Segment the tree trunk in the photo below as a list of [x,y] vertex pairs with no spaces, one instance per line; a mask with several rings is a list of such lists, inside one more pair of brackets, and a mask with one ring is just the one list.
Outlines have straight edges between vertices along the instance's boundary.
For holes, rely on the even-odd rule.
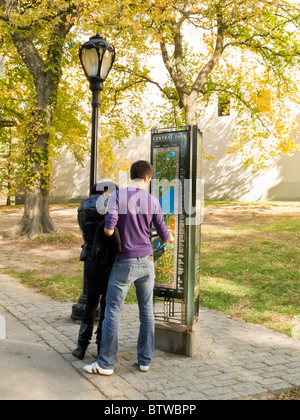
[[[34,20],[26,27],[18,27],[13,19],[21,14],[21,0],[0,0],[0,4],[7,15],[6,21],[11,33],[11,38],[17,50],[33,79],[36,98],[36,109],[33,109],[34,120],[26,142],[26,161],[24,171],[24,182],[26,186],[26,193],[24,214],[21,220],[14,229],[15,234],[32,238],[40,234],[52,232],[55,228],[50,216],[48,201],[49,191],[50,169],[49,136],[56,105],[58,88],[62,72],[62,59],[66,37],[74,25],[79,13],[76,5],[66,2],[66,7],[52,16],[49,15],[50,23],[47,41],[48,47],[45,55],[39,53],[40,35],[45,36],[46,32],[39,32],[39,28],[43,21]],[[37,37],[35,40],[32,30],[37,27]]]
[[189,125],[193,126],[194,125],[198,125],[197,104],[197,98],[198,96],[196,91],[192,91],[189,96],[186,95],[183,99],[183,103],[185,111],[185,116],[186,124]]
[[7,184],[8,191],[6,201],[6,206],[10,206],[11,204],[11,184],[9,180]]
[[12,205],[11,204],[11,189],[12,185],[11,184],[12,166],[11,160],[12,154],[12,138],[11,129],[10,129],[9,148],[8,153],[8,157],[7,162],[8,160],[7,171],[7,191],[8,189],[6,204],[8,206]]
[[22,218],[18,224],[16,230],[16,235],[26,237],[32,238],[36,237],[42,233],[50,233],[56,229],[50,215],[48,201],[48,194],[43,194],[40,188],[36,188],[32,191],[27,191],[25,201],[24,213]]
[[[36,113],[35,124],[33,128],[33,135],[35,139],[33,142],[29,142],[27,153],[27,171],[31,180],[31,188],[26,190],[24,213],[22,218],[17,226],[16,235],[32,238],[45,233],[50,233],[55,230],[55,226],[50,216],[48,198],[49,200],[50,167],[51,165],[49,153],[49,129],[53,117],[49,111],[48,98],[44,103],[40,100],[44,109],[39,108]],[[37,134],[42,126],[44,132]]]

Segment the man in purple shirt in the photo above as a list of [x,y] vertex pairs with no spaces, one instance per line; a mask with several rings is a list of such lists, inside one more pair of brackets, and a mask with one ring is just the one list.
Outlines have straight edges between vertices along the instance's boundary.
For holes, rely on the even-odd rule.
[[116,255],[116,259],[110,276],[106,298],[106,310],[103,325],[101,348],[98,361],[90,365],[84,367],[85,372],[106,375],[112,375],[114,371],[114,361],[118,348],[118,336],[120,321],[125,299],[131,284],[135,283],[140,315],[140,328],[137,352],[139,369],[144,372],[148,371],[154,352],[154,330],[153,293],[155,276],[153,260],[153,251],[150,238],[151,234],[150,230],[151,222],[155,226],[161,239],[166,242],[170,242],[175,239],[170,234],[164,222],[163,214],[158,200],[147,191],[150,182],[153,175],[153,168],[148,161],[138,161],[133,164],[130,171],[131,182],[128,188],[116,191],[110,197],[105,225],[105,232],[107,236],[113,236],[115,227],[119,229],[122,247],[121,252]]

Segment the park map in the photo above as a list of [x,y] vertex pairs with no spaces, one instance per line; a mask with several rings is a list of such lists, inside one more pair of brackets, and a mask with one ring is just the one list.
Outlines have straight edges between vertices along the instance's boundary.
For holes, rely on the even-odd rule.
[[176,246],[178,222],[178,217],[175,213],[175,200],[174,187],[172,184],[178,176],[178,158],[179,148],[170,148],[170,150],[164,149],[156,149],[154,161],[155,177],[160,183],[164,180],[167,180],[166,187],[160,185],[159,192],[159,199],[164,215],[164,220],[168,229],[175,238],[175,242],[167,244],[162,243],[159,237],[154,240],[154,250],[156,277],[156,287],[171,289],[176,289],[177,270],[176,253]]

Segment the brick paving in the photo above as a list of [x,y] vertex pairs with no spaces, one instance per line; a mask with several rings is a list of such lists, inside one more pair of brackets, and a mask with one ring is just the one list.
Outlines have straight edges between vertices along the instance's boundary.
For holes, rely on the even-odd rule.
[[112,400],[215,400],[248,399],[256,395],[300,385],[300,342],[262,327],[231,318],[223,314],[203,308],[200,309],[201,344],[197,355],[191,359],[157,350],[149,372],[142,374],[135,365],[138,328],[138,305],[125,305],[120,331],[119,351],[116,359],[114,376],[108,377],[88,375],[83,370],[83,366],[95,361],[96,349],[95,344],[91,344],[89,352],[84,361],[78,361],[70,354],[76,344],[79,325],[70,319],[72,303],[60,303],[44,297],[39,300],[39,296],[31,290],[20,287],[16,293],[2,281],[0,285],[0,312],[6,310],[20,322],[25,325],[57,352],[99,390],[99,396],[105,399]]

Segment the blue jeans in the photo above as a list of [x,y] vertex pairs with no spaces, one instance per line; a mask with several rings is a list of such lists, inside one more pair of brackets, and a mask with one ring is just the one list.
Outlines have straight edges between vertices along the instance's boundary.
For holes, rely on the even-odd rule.
[[114,363],[114,359],[118,350],[119,332],[120,321],[125,299],[131,285],[134,281],[135,284],[140,316],[140,329],[137,348],[138,356],[137,360],[140,365],[146,366],[150,365],[154,351],[154,322],[153,299],[153,294],[155,275],[153,262],[146,257],[142,258],[123,259],[114,263],[109,279],[106,300],[106,306],[105,317],[102,328],[102,341],[100,353],[98,361],[99,366],[104,369],[113,369]]

